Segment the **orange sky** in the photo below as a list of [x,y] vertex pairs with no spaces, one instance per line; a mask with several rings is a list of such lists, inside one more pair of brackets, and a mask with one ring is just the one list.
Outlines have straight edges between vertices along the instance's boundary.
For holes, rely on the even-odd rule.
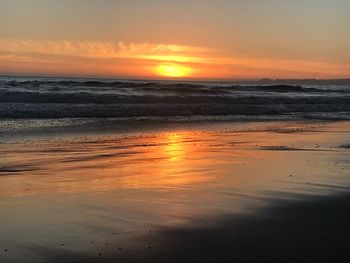
[[350,2],[340,0],[328,1],[319,0],[301,1],[287,1],[266,0],[262,6],[261,1],[234,1],[219,0],[214,2],[205,0],[174,1],[114,1],[110,0],[100,1],[98,6],[94,0],[74,1],[5,0],[0,3],[0,74],[23,74],[77,76],[99,76],[137,78],[231,79],[278,78],[350,78],[350,38],[346,24],[350,24],[350,19],[345,10],[350,10]]

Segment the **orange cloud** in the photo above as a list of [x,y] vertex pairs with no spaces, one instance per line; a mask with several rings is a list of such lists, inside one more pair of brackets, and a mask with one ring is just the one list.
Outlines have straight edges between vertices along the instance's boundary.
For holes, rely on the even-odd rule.
[[156,59],[161,56],[171,56],[175,57],[180,54],[185,55],[206,52],[210,49],[188,46],[159,44],[141,43],[110,42],[90,41],[50,41],[7,39],[0,39],[0,50],[12,53],[16,53],[19,52],[24,53],[28,52],[33,53],[57,55],[70,55],[75,56],[98,57],[147,58],[152,59],[152,55]]
[[5,73],[59,74],[64,75],[91,75],[96,76],[101,75],[119,77],[176,77],[199,78],[205,79],[216,78],[226,79],[231,78],[259,78],[263,77],[296,78],[316,77],[320,78],[347,77],[350,71],[350,64],[338,64],[320,61],[292,60],[273,58],[257,58],[237,56],[236,57],[226,56],[224,52],[209,48],[181,45],[142,43],[132,43],[105,41],[68,41],[64,40],[56,41],[8,39],[0,39],[0,72]]

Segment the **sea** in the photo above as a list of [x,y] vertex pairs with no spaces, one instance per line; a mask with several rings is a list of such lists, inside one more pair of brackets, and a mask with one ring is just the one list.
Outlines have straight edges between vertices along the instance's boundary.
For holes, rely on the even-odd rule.
[[227,81],[221,82],[185,81],[143,80],[129,80],[84,78],[20,77],[0,76],[0,120],[5,120],[78,119],[89,119],[112,118],[116,120],[155,120],[163,122],[170,121],[209,121],[284,120],[316,119],[321,120],[350,120],[350,80],[274,80],[266,79],[255,81]]

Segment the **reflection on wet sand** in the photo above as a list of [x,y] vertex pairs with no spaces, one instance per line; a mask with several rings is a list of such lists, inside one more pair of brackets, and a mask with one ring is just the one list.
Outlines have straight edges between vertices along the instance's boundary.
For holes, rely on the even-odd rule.
[[[2,170],[3,175],[11,175],[11,177],[3,177],[7,182],[7,188],[2,190],[2,194],[26,194],[42,192],[62,191],[67,192],[98,190],[109,190],[121,188],[154,188],[161,189],[169,187],[180,187],[209,180],[206,174],[206,167],[210,167],[210,160],[205,159],[205,145],[199,143],[202,139],[204,143],[207,138],[193,138],[193,133],[185,132],[179,133],[161,133],[149,137],[137,136],[116,140],[84,142],[68,142],[57,145],[39,145],[28,146],[24,149],[17,149],[12,144],[7,151],[7,166],[12,168],[18,165],[23,169],[10,173],[6,169]],[[24,184],[33,186],[30,192],[21,190]],[[32,167],[31,171],[23,168]]]
[[[253,132],[191,131],[182,130],[171,132],[161,132],[149,135],[137,135],[121,138],[94,138],[83,141],[72,141],[22,145],[2,145],[3,158],[7,161],[0,171],[3,184],[0,188],[2,195],[31,194],[45,192],[57,192],[104,191],[116,189],[157,189],[164,190],[175,187],[210,187],[214,189],[218,188],[217,184],[224,187],[239,188],[243,185],[256,186],[261,186],[265,181],[276,186],[285,180],[291,173],[295,173],[295,177],[305,181],[306,176],[313,180],[328,180],[318,176],[325,169],[331,170],[334,168],[325,168],[322,161],[337,153],[341,149],[332,147],[337,145],[329,145],[329,134],[317,132],[300,133],[294,136],[287,133],[278,133],[265,131]],[[316,154],[318,166],[310,167]],[[336,139],[341,139],[338,133],[334,133]],[[310,163],[305,163],[306,158],[310,158]],[[309,173],[304,174],[307,168]]]
[[[208,219],[228,215],[254,213],[255,209],[263,207],[273,199],[301,199],[311,195],[315,196],[347,191],[349,186],[349,149],[340,146],[348,143],[350,132],[350,123],[330,124],[323,128],[303,130],[304,124],[287,123],[261,129],[237,130],[226,124],[197,129],[182,129],[139,134],[131,133],[126,136],[120,135],[46,141],[37,141],[33,143],[14,143],[1,145],[0,191],[1,195],[0,204],[3,214],[3,219],[0,228],[0,246],[10,246],[14,262],[21,262],[22,258],[14,256],[33,254],[25,245],[30,244],[34,247],[45,245],[47,250],[56,249],[57,242],[64,242],[71,252],[78,252],[87,257],[98,254],[101,250],[110,254],[113,249],[90,244],[91,241],[118,244],[133,248],[144,245],[144,237],[135,242],[136,237],[160,226],[183,226],[203,223]],[[39,249],[31,257],[36,260],[43,252]]]
[[181,140],[183,136],[184,135],[176,134],[170,134],[166,137],[168,137],[167,141],[167,145],[165,149],[166,153],[168,154],[170,162],[171,161],[178,161],[182,159],[183,159],[183,154],[184,152],[183,145],[181,145]]

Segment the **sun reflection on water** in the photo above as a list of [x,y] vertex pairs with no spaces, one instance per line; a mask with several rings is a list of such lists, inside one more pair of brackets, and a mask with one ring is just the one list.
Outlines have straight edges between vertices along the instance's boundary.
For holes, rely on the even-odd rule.
[[[174,131],[161,131],[148,136],[137,135],[119,139],[103,140],[97,139],[90,142],[63,142],[56,145],[45,144],[25,147],[11,145],[2,147],[9,171],[12,165],[14,170],[22,164],[22,169],[11,173],[21,176],[3,176],[0,191],[3,195],[14,194],[25,195],[46,192],[78,192],[141,189],[160,191],[171,189],[182,189],[207,187],[211,188],[230,185],[236,187],[242,187],[252,188],[269,179],[279,178],[283,174],[288,172],[283,159],[286,154],[291,155],[296,152],[290,151],[286,152],[282,155],[277,151],[263,151],[257,146],[270,145],[283,145],[296,147],[292,137],[287,137],[283,134],[254,132],[228,133],[219,133],[178,130]],[[294,156],[295,162],[300,161],[300,169],[304,169],[304,156],[310,153],[306,151]],[[322,134],[312,137],[319,143],[328,139],[329,135]],[[300,134],[300,141],[305,140]],[[271,172],[270,166],[275,167]]]
[[184,154],[184,150],[183,145],[181,141],[182,139],[182,134],[172,133],[167,136],[167,144],[165,148],[165,151],[168,156],[170,161],[175,162],[173,161],[178,161],[182,159],[183,159]]

